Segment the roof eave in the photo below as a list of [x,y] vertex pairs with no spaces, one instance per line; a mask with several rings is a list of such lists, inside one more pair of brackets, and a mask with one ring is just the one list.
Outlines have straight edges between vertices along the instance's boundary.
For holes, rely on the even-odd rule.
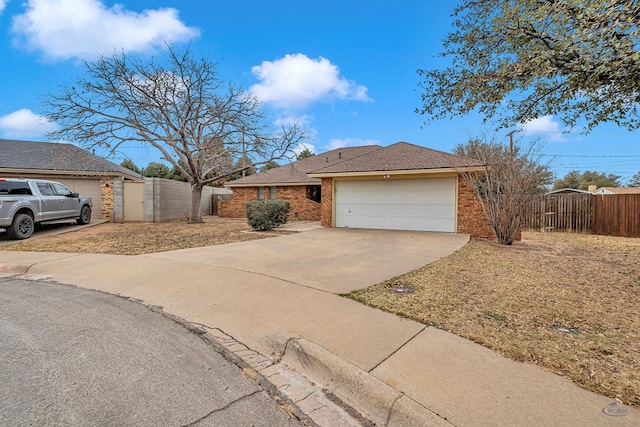
[[297,186],[316,185],[320,185],[320,181],[305,181],[303,182],[280,182],[258,183],[247,183],[237,184],[227,183],[223,186],[232,188],[249,187],[269,187],[276,186],[280,187],[285,186]]
[[486,166],[471,166],[469,167],[449,167],[443,168],[423,169],[401,170],[384,170],[374,171],[352,172],[317,173],[311,173],[308,175],[315,178],[336,177],[356,177],[361,176],[361,177],[381,175],[397,176],[404,175],[431,174],[449,173],[454,174],[465,172],[482,172],[486,171]]
[[0,168],[0,172],[19,175],[20,174],[27,174],[34,175],[32,174],[47,175],[74,176],[119,176],[130,179],[133,181],[144,182],[144,177],[140,178],[135,176],[119,172],[111,171],[85,171],[63,170],[39,169],[9,168]]

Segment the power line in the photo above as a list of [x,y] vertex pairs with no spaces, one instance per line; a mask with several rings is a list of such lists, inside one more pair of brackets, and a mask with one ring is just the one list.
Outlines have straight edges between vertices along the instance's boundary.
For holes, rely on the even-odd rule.
[[640,158],[640,154],[638,155],[574,155],[552,154],[542,154],[542,156],[549,157],[555,157],[588,158]]

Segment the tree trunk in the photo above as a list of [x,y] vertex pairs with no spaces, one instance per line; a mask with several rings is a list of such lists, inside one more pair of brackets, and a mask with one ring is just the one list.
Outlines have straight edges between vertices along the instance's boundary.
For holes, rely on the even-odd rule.
[[203,222],[201,213],[200,212],[201,201],[203,184],[197,182],[191,184],[192,192],[191,214],[189,219],[189,223],[201,223]]

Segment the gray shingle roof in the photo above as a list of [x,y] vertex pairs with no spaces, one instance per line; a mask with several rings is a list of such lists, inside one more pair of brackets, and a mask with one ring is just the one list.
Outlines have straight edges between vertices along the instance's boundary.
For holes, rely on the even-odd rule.
[[289,164],[251,175],[226,183],[226,186],[232,187],[245,186],[257,186],[277,184],[290,184],[319,185],[321,181],[317,178],[309,177],[307,174],[312,171],[330,165],[348,160],[357,158],[373,151],[383,148],[374,144],[369,146],[339,148],[328,152],[312,156]]
[[380,172],[389,171],[420,170],[454,168],[484,166],[482,162],[427,148],[403,142],[398,143],[370,152],[356,158],[347,160],[310,171],[314,175],[367,172],[380,171]]
[[46,170],[51,171],[74,173],[103,173],[107,175],[120,175],[137,179],[144,179],[141,175],[82,149],[74,145],[65,143],[54,143],[10,140],[0,139],[0,169]]

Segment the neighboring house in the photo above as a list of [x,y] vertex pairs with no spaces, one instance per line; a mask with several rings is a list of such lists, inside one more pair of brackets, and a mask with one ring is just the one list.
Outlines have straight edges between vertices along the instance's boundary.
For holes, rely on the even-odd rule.
[[93,204],[92,219],[122,220],[122,201],[124,184],[128,182],[143,183],[144,179],[141,175],[130,170],[115,164],[71,144],[8,140],[0,139],[0,177],[51,179],[62,183],[73,191],[92,198]]
[[[338,149],[278,168],[249,177],[226,184],[234,190],[232,200],[235,216],[244,216],[244,202],[261,197],[270,198],[273,194],[277,199],[286,199],[287,193],[280,189],[286,171],[297,175],[299,180],[305,179],[299,186],[320,185],[321,195],[319,206],[321,224],[326,227],[338,227],[451,232],[467,233],[480,237],[493,237],[493,232],[471,187],[459,174],[459,170],[484,170],[484,165],[480,162],[403,142],[386,147],[374,146]],[[299,164],[313,158],[313,166],[303,169]],[[236,192],[239,187],[245,189],[236,200]],[[279,179],[274,181],[267,176],[270,172]],[[248,178],[253,180],[254,186],[249,186]],[[275,186],[274,192],[265,190]],[[228,202],[223,205],[223,213],[226,209]],[[307,178],[313,178],[320,181],[311,181]]]
[[598,195],[604,195],[625,194],[640,194],[640,188],[634,188],[612,187],[600,187],[591,194]]
[[545,193],[545,195],[562,194],[591,194],[593,193],[589,191],[570,188],[563,188],[561,189],[555,190]]

